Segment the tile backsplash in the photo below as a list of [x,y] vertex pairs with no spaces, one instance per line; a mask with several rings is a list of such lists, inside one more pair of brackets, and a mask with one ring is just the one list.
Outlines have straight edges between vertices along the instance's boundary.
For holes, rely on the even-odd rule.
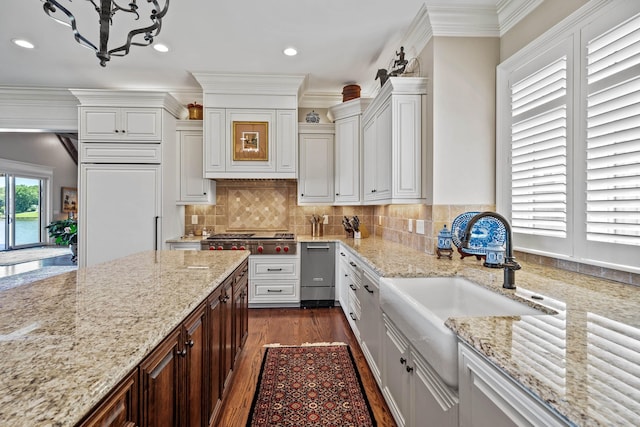
[[[423,205],[345,206],[297,206],[297,184],[295,180],[222,180],[217,182],[216,205],[186,205],[185,210],[185,234],[193,233],[198,236],[205,227],[209,233],[221,233],[239,231],[286,231],[301,235],[311,235],[310,217],[314,214],[329,216],[329,224],[324,226],[324,235],[343,235],[342,218],[357,215],[371,234],[431,254],[435,254],[438,233],[445,224],[450,228],[453,219],[460,214],[469,211],[496,210],[494,205]],[[543,264],[634,285],[640,285],[640,275],[518,252],[517,257],[530,262]],[[425,235],[416,234],[416,220],[424,221]],[[198,224],[192,226],[191,219],[194,214],[197,218]],[[413,223],[409,232],[409,221]]]

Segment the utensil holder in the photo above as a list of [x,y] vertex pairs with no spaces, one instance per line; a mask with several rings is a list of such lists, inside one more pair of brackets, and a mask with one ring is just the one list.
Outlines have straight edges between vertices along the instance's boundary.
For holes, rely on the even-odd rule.
[[312,237],[322,237],[323,235],[323,223],[312,223]]

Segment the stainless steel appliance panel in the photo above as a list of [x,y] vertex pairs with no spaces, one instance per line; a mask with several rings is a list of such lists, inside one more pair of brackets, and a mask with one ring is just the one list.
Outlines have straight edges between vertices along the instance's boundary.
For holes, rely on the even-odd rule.
[[331,242],[303,242],[301,245],[301,287],[300,289],[301,307],[307,307],[333,306],[335,298],[335,243]]

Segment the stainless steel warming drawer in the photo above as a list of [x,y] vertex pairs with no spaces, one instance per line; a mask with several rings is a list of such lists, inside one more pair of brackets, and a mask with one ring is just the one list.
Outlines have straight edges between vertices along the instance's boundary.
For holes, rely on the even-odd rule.
[[302,242],[300,249],[301,272],[300,293],[301,307],[322,307],[333,306],[335,298],[335,243],[331,242]]

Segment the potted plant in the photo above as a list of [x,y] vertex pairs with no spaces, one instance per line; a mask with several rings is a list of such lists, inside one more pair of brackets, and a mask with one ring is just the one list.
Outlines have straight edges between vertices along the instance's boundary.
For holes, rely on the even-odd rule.
[[68,245],[72,254],[72,261],[75,261],[77,256],[77,221],[74,219],[65,219],[51,222],[47,227],[49,237],[54,238],[57,245]]

